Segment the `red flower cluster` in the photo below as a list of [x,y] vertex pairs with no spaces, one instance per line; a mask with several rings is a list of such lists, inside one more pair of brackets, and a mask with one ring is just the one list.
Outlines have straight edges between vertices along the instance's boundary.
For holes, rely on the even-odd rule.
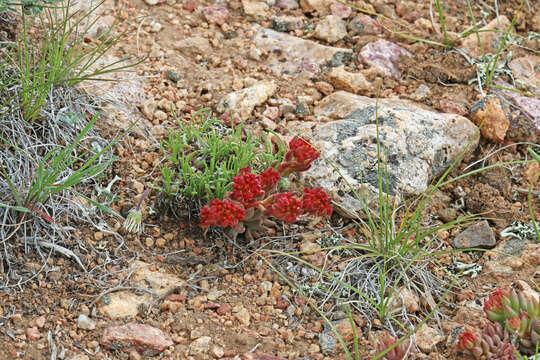
[[322,216],[330,216],[333,211],[328,194],[320,187],[315,187],[317,188],[311,189],[306,188],[304,191],[304,194],[302,198],[302,206],[305,211],[312,214]]
[[232,185],[233,191],[230,196],[233,200],[238,201],[243,204],[245,208],[248,208],[257,206],[258,202],[265,194],[260,182],[260,178],[251,172],[250,166],[243,168],[239,171],[238,175],[233,178],[233,183]]
[[273,194],[281,177],[296,171],[304,171],[308,169],[313,161],[319,157],[319,153],[315,150],[307,140],[299,137],[294,137],[289,144],[289,150],[285,157],[285,161],[278,167],[278,171],[270,168],[257,175],[253,174],[250,167],[242,168],[233,179],[232,192],[227,194],[228,198],[221,200],[217,199],[201,209],[200,215],[201,219],[200,226],[204,228],[210,226],[231,227],[231,234],[235,235],[246,230],[246,236],[252,236],[252,232],[257,232],[264,229],[263,225],[270,223],[264,217],[271,216],[291,224],[303,213],[308,213],[323,216],[332,214],[332,208],[330,198],[322,188],[306,189],[301,199],[289,192]]
[[296,221],[297,217],[301,214],[302,210],[302,201],[293,195],[290,192],[277,194],[273,196],[273,201],[270,206],[267,207],[267,214],[268,214],[288,223],[292,223]]
[[200,227],[204,228],[209,226],[230,227],[236,227],[240,221],[242,221],[246,212],[242,205],[236,202],[226,199],[224,200],[216,199],[210,202],[210,206],[207,205],[202,208],[199,215],[201,218]]
[[267,192],[273,189],[274,187],[278,182],[280,178],[280,174],[276,171],[271,168],[269,168],[261,173],[258,177],[264,191]]
[[278,171],[283,175],[288,175],[289,173],[307,171],[310,167],[312,162],[316,160],[320,155],[318,151],[310,144],[308,140],[301,137],[296,136],[289,142],[289,150],[285,156],[285,162],[279,166]]

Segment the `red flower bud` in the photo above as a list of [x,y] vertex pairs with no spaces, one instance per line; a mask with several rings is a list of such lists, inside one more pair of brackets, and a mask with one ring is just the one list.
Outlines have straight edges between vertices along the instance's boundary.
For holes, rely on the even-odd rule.
[[305,189],[304,194],[302,198],[302,205],[305,211],[312,214],[322,216],[331,216],[333,209],[330,203],[330,199],[326,192],[320,187],[317,187],[313,189]]
[[267,214],[275,217],[280,220],[284,221],[288,223],[293,223],[300,214],[302,210],[302,204],[301,200],[291,194],[292,193],[286,192],[288,193],[281,193],[277,194],[272,197],[273,202],[267,207]]
[[275,184],[276,185],[280,178],[280,174],[276,171],[271,168],[269,168],[261,173],[259,176],[259,181],[264,191],[267,192],[274,188]]
[[259,177],[251,173],[251,168],[248,166],[240,170],[237,176],[234,177],[232,186],[233,190],[230,196],[233,199],[243,204],[245,208],[257,206],[259,200],[265,195],[261,185]]
[[207,205],[202,208],[199,215],[201,219],[200,227],[204,228],[210,226],[229,227],[236,227],[240,221],[243,221],[246,210],[242,205],[236,202],[226,199],[225,200],[215,199],[210,204],[210,206]]

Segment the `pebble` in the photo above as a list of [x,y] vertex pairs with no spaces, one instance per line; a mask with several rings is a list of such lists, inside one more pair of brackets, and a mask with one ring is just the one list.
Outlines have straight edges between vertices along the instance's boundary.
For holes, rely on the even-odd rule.
[[208,336],[202,336],[191,342],[189,346],[189,353],[192,355],[200,355],[208,353],[210,349],[211,341],[212,343],[212,338]]
[[330,10],[332,14],[333,15],[338,16],[338,17],[343,19],[348,18],[352,15],[352,8],[341,3],[335,2],[333,2],[330,6]]
[[176,83],[182,79],[181,75],[173,70],[168,70],[166,73],[166,78]]
[[299,5],[297,1],[295,0],[277,0],[275,6],[283,10],[291,10],[299,8]]
[[374,35],[382,33],[382,26],[374,19],[367,15],[359,14],[352,19],[347,26],[349,36],[362,35]]
[[145,2],[146,4],[151,6],[156,5],[159,3],[159,0],[145,0]]
[[40,338],[41,336],[41,334],[37,328],[38,327],[31,327],[26,329],[25,334],[28,340],[36,340]]
[[480,131],[483,137],[493,142],[503,143],[510,125],[510,121],[506,115],[506,112],[503,110],[501,102],[497,96],[487,96],[482,99],[473,105],[471,109],[471,119],[475,124],[479,126],[482,124]]
[[206,7],[202,9],[202,12],[204,16],[208,23],[212,24],[223,25],[227,20],[229,16],[229,11],[224,7]]
[[496,244],[495,234],[489,225],[488,220],[484,220],[468,227],[462,232],[455,236],[453,243],[454,248],[460,249],[469,248],[493,248]]
[[380,40],[366,44],[360,51],[359,56],[359,60],[373,67],[386,76],[391,76],[398,79],[401,75],[398,62],[400,57],[404,55],[409,57],[413,55],[402,47],[381,38]]
[[241,323],[246,326],[249,326],[250,322],[251,316],[249,312],[246,308],[242,308],[239,312],[235,314],[235,316],[240,322]]
[[321,21],[317,25],[314,32],[314,36],[318,39],[323,40],[329,43],[334,43],[342,39],[347,35],[347,31],[346,26],[342,19],[335,15],[328,15]]
[[80,314],[77,319],[77,324],[78,328],[86,330],[94,330],[96,327],[96,322],[84,314]]
[[337,343],[336,339],[329,333],[324,332],[324,333],[319,334],[319,345],[322,352],[326,355],[333,353],[335,346],[336,348]]

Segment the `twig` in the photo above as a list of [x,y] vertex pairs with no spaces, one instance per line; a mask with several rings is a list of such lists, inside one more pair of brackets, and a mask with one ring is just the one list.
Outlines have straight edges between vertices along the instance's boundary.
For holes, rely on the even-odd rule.
[[77,255],[72,251],[64,247],[48,242],[43,241],[39,241],[38,244],[41,246],[51,249],[64,255],[65,256],[73,258],[84,271],[84,272],[88,272],[87,271],[83,264]]
[[52,336],[52,332],[49,330],[47,336],[48,344],[50,349],[51,355],[50,359],[52,360],[56,360],[57,358],[57,348]]

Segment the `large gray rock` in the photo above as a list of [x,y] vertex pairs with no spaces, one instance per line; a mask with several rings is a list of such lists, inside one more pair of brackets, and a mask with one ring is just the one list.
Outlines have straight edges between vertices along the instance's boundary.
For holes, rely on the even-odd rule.
[[[314,186],[322,186],[333,194],[333,198],[339,205],[337,209],[342,215],[353,217],[363,214],[364,205],[355,194],[362,193],[368,206],[373,209],[377,208],[378,193],[377,160],[377,132],[374,115],[378,114],[380,146],[387,159],[382,186],[390,196],[414,195],[423,193],[428,187],[430,179],[448,168],[469,143],[468,151],[472,151],[478,145],[477,127],[467,119],[459,115],[439,113],[406,100],[392,99],[373,99],[356,95],[342,91],[338,91],[323,99],[314,110],[314,115],[318,118],[319,122],[291,122],[291,131],[296,134],[301,134],[310,139],[321,152],[323,156],[313,164],[311,169],[303,173],[304,180]],[[334,165],[340,171],[334,171]]]
[[321,45],[313,41],[304,39],[258,26],[254,24],[254,30],[256,33],[253,39],[256,46],[266,51],[269,55],[267,61],[269,67],[274,73],[281,74],[293,74],[305,71],[316,73],[320,72],[320,66],[329,63],[335,57],[351,57],[353,53],[351,49],[340,48]]

